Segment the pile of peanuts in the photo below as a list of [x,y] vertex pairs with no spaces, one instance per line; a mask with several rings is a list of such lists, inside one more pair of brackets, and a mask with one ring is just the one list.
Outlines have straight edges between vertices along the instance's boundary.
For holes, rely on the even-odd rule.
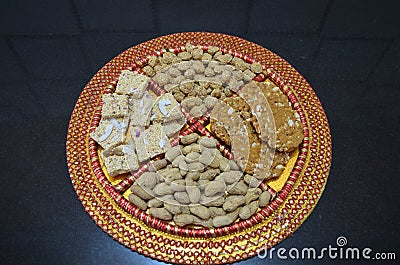
[[211,228],[230,225],[239,218],[244,220],[250,218],[259,208],[267,205],[271,198],[271,194],[258,188],[259,181],[249,174],[244,175],[235,162],[224,157],[216,147],[216,139],[201,137],[195,133],[181,137],[181,144],[172,148],[165,153],[165,158],[154,162],[150,171],[145,173],[136,180],[130,190],[129,201],[145,212],[147,210],[150,215],[165,221],[172,221],[179,226],[193,225]]
[[251,81],[255,76],[263,71],[262,66],[258,63],[249,64],[239,57],[235,57],[228,53],[224,53],[217,47],[211,46],[205,51],[201,48],[187,43],[185,50],[178,53],[167,51],[160,56],[149,56],[147,65],[142,68],[143,72],[168,91],[172,93],[178,102],[181,102],[184,98],[197,96],[204,97],[208,95],[222,99],[231,95],[232,91],[236,91],[244,84]]

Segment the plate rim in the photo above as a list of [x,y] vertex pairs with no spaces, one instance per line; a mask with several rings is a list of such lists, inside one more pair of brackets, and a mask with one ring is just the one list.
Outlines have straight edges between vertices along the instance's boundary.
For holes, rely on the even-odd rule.
[[[68,129],[66,149],[68,168],[71,180],[79,198],[92,219],[107,233],[120,243],[140,253],[166,262],[183,263],[201,263],[205,262],[224,263],[236,261],[256,255],[256,251],[265,247],[270,247],[278,243],[298,229],[315,207],[325,187],[329,172],[332,152],[330,131],[326,116],[321,104],[310,85],[305,80],[289,63],[267,49],[249,41],[233,36],[218,33],[200,32],[187,32],[162,36],[132,47],[115,57],[96,73],[83,90],[72,113]],[[88,140],[88,135],[80,135],[80,130],[88,131],[90,124],[88,117],[93,109],[88,108],[87,103],[93,101],[95,96],[99,97],[109,85],[115,83],[118,75],[110,73],[116,68],[120,70],[125,69],[147,54],[138,55],[138,50],[147,51],[152,47],[178,42],[183,44],[189,41],[193,44],[206,41],[210,45],[222,45],[229,48],[237,43],[245,45],[246,53],[253,57],[260,57],[257,61],[270,68],[276,76],[280,80],[295,94],[299,93],[301,97],[298,101],[308,99],[303,104],[308,104],[312,111],[306,116],[318,117],[319,124],[310,123],[310,138],[313,133],[313,139],[317,142],[310,142],[309,150],[314,153],[321,152],[321,157],[325,162],[314,169],[319,172],[313,175],[319,183],[313,184],[313,198],[298,199],[307,203],[305,208],[299,215],[296,209],[296,218],[291,218],[296,223],[291,225],[287,217],[294,214],[293,210],[287,210],[287,200],[294,198],[294,187],[307,188],[300,176],[312,175],[302,169],[297,180],[292,183],[293,188],[271,217],[261,223],[265,225],[256,236],[253,232],[261,225],[257,225],[245,233],[242,231],[224,236],[209,238],[183,238],[158,231],[148,227],[139,221],[128,217],[123,214],[115,202],[104,200],[107,196],[107,190],[103,190],[93,178],[94,174],[90,164],[81,163],[90,159]],[[150,238],[156,241],[180,249],[181,252],[171,254],[171,247],[164,250],[158,249],[157,244],[152,244],[145,239]],[[318,162],[306,156],[304,166]],[[110,226],[107,220],[123,220],[123,222]],[[254,243],[252,237],[267,241]],[[131,233],[144,239],[137,242],[136,238]],[[322,130],[324,137],[317,137]],[[216,249],[215,253],[209,250]]]

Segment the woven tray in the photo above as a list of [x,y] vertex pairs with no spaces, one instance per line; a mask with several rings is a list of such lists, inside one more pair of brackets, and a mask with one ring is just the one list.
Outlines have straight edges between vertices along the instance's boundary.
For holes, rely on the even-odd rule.
[[[99,70],[82,91],[71,117],[67,136],[66,153],[71,180],[79,198],[92,219],[106,232],[120,243],[144,255],[167,262],[201,264],[208,263],[217,264],[237,261],[256,255],[259,250],[272,247],[293,233],[304,221],[318,202],[326,183],[331,160],[331,141],[327,119],[320,103],[312,89],[302,76],[283,59],[263,47],[242,39],[228,35],[200,32],[192,32],[163,36],[130,48],[116,57]],[[111,92],[114,88],[120,72],[125,69],[138,70],[146,61],[148,55],[161,54],[166,48],[181,51],[187,42],[206,48],[211,45],[220,47],[224,52],[228,52],[249,62],[258,62],[263,65],[265,71],[255,77],[255,81],[271,80],[285,92],[301,117],[305,138],[299,149],[294,152],[285,172],[277,179],[264,183],[262,189],[268,189],[273,195],[273,201],[247,220],[235,223],[227,227],[212,229],[194,229],[177,227],[156,219],[140,211],[125,198],[124,193],[129,184],[147,168],[144,167],[135,174],[122,179],[110,179],[103,169],[95,142],[89,137],[89,133],[96,127],[100,119],[100,104],[102,94]],[[204,120],[189,120],[189,125],[185,132],[196,131],[204,135],[208,133]],[[157,93],[160,88],[155,85],[153,90]]]

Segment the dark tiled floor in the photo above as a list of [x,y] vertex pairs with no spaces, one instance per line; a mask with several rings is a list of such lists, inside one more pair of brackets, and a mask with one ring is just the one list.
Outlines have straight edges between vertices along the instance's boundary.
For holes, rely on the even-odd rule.
[[2,78],[2,82],[8,82],[6,83],[15,82],[20,82],[26,79],[26,74],[24,71],[23,67],[19,64],[18,59],[15,55],[12,47],[10,42],[4,38],[0,38],[0,50],[1,48],[0,61],[2,62],[0,66],[0,70]]
[[396,40],[391,43],[390,48],[384,55],[383,59],[376,68],[373,72],[373,77],[377,79],[377,81],[386,84],[399,84],[400,82],[400,40]]
[[344,0],[335,0],[333,4],[330,12],[328,16],[325,30],[325,34],[329,36],[339,37],[378,38],[387,38],[400,37],[399,22],[398,14],[400,6],[398,1],[384,0],[378,2],[370,1]]
[[[400,221],[397,208],[400,202],[398,190],[400,169],[397,162],[400,145],[398,134],[400,130],[400,62],[400,20],[397,14],[400,9],[399,1],[346,1],[342,0],[310,1],[158,1],[84,1],[72,0],[50,1],[10,1],[2,1],[0,12],[0,83],[2,94],[0,99],[1,149],[0,155],[3,183],[0,189],[2,235],[0,257],[2,264],[162,264],[130,251],[113,240],[93,223],[78,200],[70,182],[65,161],[65,138],[70,114],[82,88],[95,72],[113,57],[129,47],[155,37],[173,32],[203,30],[230,33],[250,40],[270,49],[289,61],[306,77],[321,100],[329,119],[333,140],[333,161],[327,187],[315,210],[303,225],[288,239],[277,247],[326,247],[330,244],[334,245],[337,237],[344,234],[352,246],[370,247],[377,251],[398,251]],[[298,261],[264,260],[253,258],[238,264],[298,264]],[[309,261],[302,260],[302,264],[325,264],[331,260]],[[338,263],[351,265],[351,261],[334,260]]]
[[248,16],[250,5],[250,1],[231,1],[227,0],[219,1],[210,0],[198,1],[191,1],[190,5],[185,2],[177,0],[169,1],[156,0],[156,6],[159,17],[160,28],[162,32],[201,31],[209,31],[229,33],[242,33],[247,30]]
[[87,64],[80,44],[80,40],[75,37],[57,37],[53,38],[43,37],[33,38],[24,37],[20,38],[13,38],[12,42],[20,59],[26,68],[32,79],[77,79],[75,78],[83,79],[89,75]]
[[248,34],[244,34],[243,37],[244,38],[261,45],[269,49],[278,55],[285,54],[284,58],[298,70],[304,74],[310,68],[312,63],[312,59],[318,48],[319,42],[319,38],[316,36],[294,36],[267,34],[250,33]]
[[358,82],[357,81],[366,80],[369,74],[371,73],[381,57],[387,45],[386,41],[366,41],[356,40],[352,41],[334,40],[323,40],[321,48],[315,62],[313,62],[311,74],[315,78],[323,80],[342,80]]
[[94,0],[73,0],[78,10],[80,19],[83,25],[83,30],[94,31],[98,30],[101,31],[130,31],[149,32],[154,31],[155,28],[154,23],[152,1],[140,0],[124,0],[120,1]]
[[118,54],[133,46],[143,42],[159,36],[159,34],[153,33],[88,33],[84,33],[81,37],[85,51],[87,54],[89,62],[91,69],[91,73],[95,73],[99,69]]
[[293,1],[289,0],[277,1],[269,1],[255,0],[252,6],[250,17],[250,26],[249,31],[262,32],[300,32],[303,34],[317,32],[319,28],[328,0],[314,1],[310,0],[302,1]]
[[47,0],[35,1],[18,0],[14,1],[2,1],[2,6],[0,10],[0,32],[8,34],[27,34],[31,35],[44,34],[65,34],[78,33],[79,29],[77,20],[73,13],[73,8],[70,0],[61,0],[57,1]]

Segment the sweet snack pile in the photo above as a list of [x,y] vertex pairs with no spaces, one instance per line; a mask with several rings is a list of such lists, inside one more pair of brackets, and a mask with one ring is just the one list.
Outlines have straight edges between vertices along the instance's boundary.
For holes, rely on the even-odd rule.
[[[102,117],[98,126],[90,135],[101,147],[100,156],[109,176],[114,177],[128,173],[133,174],[150,161],[151,165],[142,172],[127,192],[130,203],[150,215],[178,226],[203,227],[211,228],[227,226],[238,220],[246,220],[271,201],[271,193],[259,185],[267,179],[279,177],[284,170],[291,156],[291,152],[298,148],[304,137],[300,117],[291,104],[287,96],[273,83],[268,80],[261,82],[252,81],[254,77],[265,70],[258,62],[250,64],[240,58],[221,51],[218,47],[210,46],[206,48],[187,44],[181,52],[167,51],[159,56],[149,56],[147,63],[138,71],[123,70],[119,77],[115,92],[102,95]],[[188,125],[202,120],[195,132],[187,133]]]

